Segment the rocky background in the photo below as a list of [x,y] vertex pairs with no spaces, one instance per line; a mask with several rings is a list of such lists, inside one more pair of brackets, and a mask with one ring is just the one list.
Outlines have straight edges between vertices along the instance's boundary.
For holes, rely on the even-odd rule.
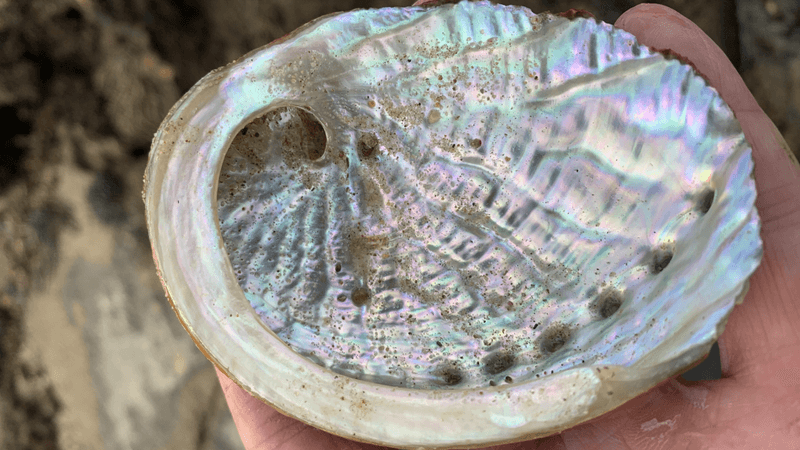
[[[169,107],[203,75],[325,13],[356,8],[406,5],[404,0],[175,0],[0,0],[0,285],[0,449],[242,449],[212,367],[193,344],[170,309],[155,274],[143,217],[142,178],[151,138]],[[699,24],[728,55],[796,153],[800,147],[800,2],[793,0],[669,0],[664,2]],[[608,23],[639,2],[632,0],[521,1],[535,12],[583,8]]]

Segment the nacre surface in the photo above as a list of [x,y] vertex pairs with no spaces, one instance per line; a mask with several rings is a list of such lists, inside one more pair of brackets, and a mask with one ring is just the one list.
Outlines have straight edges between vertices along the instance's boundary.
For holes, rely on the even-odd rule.
[[154,141],[145,190],[149,229],[158,269],[178,317],[210,359],[246,389],[288,414],[342,436],[400,447],[474,446],[550,434],[610,410],[701,358],[719,335],[762,255],[750,149],[730,108],[691,67],[638,44],[632,35],[591,19],[568,19],[482,1],[439,6],[356,11],[324,17],[204,78],[170,111]]

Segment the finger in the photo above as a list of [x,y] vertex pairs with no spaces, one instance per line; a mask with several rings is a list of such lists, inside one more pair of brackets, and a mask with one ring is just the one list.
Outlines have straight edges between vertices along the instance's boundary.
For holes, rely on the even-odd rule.
[[[321,431],[292,418],[283,415],[245,391],[217,368],[215,367],[218,378],[236,426],[246,450],[261,450],[279,448],[286,450],[326,449],[347,450],[390,450],[389,448],[355,442]],[[559,434],[534,441],[490,447],[486,449],[497,450],[567,450]]]
[[262,450],[279,448],[285,450],[329,449],[356,450],[377,450],[382,448],[359,443],[338,437],[317,429],[290,417],[286,416],[249,394],[218,369],[216,369],[219,380],[236,426],[246,450]]
[[686,383],[670,379],[625,405],[598,418],[563,432],[562,437],[567,449],[599,449],[610,450],[710,448],[717,449],[740,448],[795,448],[800,436],[800,425],[796,414],[790,413],[796,410],[797,386],[778,383],[759,386],[748,386],[731,379]]
[[[215,367],[218,378],[236,426],[246,450],[260,450],[280,448],[284,450],[328,449],[345,450],[390,450],[389,448],[355,442],[321,431],[292,418],[283,415],[245,391],[217,368]],[[560,435],[533,441],[489,447],[486,450],[566,450]]]
[[734,309],[720,343],[724,372],[755,375],[767,367],[763,362],[774,357],[776,352],[784,352],[800,343],[800,337],[796,323],[800,322],[800,304],[797,300],[800,287],[800,203],[800,170],[788,156],[788,147],[769,118],[765,115],[733,66],[718,46],[693,23],[676,12],[664,6],[645,4],[631,9],[620,17],[615,25],[636,35],[640,43],[659,49],[669,49],[689,60],[732,108],[753,150],[758,198],[756,203],[762,222],[762,236],[764,240],[764,258],[761,266],[751,280],[750,290],[743,304]]
[[[662,5],[643,4],[635,7],[621,15],[615,25],[635,35],[640,43],[656,49],[671,50],[690,61],[719,93],[732,109],[740,121],[746,136],[753,147],[756,164],[756,176],[760,190],[786,187],[793,183],[797,189],[800,172],[788,157],[788,146],[759,106],[734,67],[719,47],[701,30],[693,23],[675,11]],[[786,214],[782,209],[761,213],[767,215],[766,219]]]

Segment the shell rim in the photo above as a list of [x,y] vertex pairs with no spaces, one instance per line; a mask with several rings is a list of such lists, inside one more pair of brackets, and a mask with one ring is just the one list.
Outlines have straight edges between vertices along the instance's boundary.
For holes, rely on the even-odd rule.
[[[595,383],[594,394],[598,394],[610,379],[618,375],[625,379],[625,386],[631,389],[604,402],[604,407],[587,412],[572,414],[565,420],[559,420],[560,425],[542,428],[528,427],[515,433],[506,433],[506,438],[469,442],[444,438],[445,432],[430,440],[409,442],[383,441],[368,433],[349,434],[326,416],[317,416],[317,420],[295,412],[255,391],[238,377],[207,348],[173,299],[159,260],[159,250],[155,240],[156,222],[149,207],[158,196],[153,193],[164,181],[155,182],[153,177],[159,148],[166,146],[163,140],[166,129],[175,117],[182,104],[194,94],[201,84],[211,78],[218,77],[229,68],[245,60],[255,53],[284,42],[300,32],[309,28],[332,14],[320,18],[301,27],[283,38],[252,51],[229,64],[208,74],[186,93],[170,110],[154,138],[144,179],[143,199],[146,205],[146,219],[157,273],[173,311],[200,351],[221,371],[245,391],[284,414],[341,437],[366,443],[394,445],[405,448],[437,448],[458,445],[464,448],[475,448],[493,444],[517,442],[553,434],[605,413],[639,395],[666,379],[683,372],[705,357],[713,343],[723,331],[732,307],[717,325],[714,336],[688,349],[674,360],[645,368],[637,368],[640,376],[626,377],[629,368],[617,366],[605,366],[602,375],[595,375],[594,369],[601,370],[594,366],[577,367],[533,380],[502,386],[451,391],[464,392],[466,397],[474,396],[477,391],[487,392],[489,397],[505,397],[508,391],[528,391],[540,386],[557,382],[569,375],[588,372],[588,379]],[[430,395],[439,391],[390,387],[349,378],[347,382],[357,387],[365,387],[391,402],[391,397],[399,391],[421,399],[420,408],[430,408]],[[304,369],[317,373],[325,380],[330,382],[342,376],[304,359]],[[278,106],[270,105],[240,122],[236,127],[240,129],[255,117]],[[753,272],[739,286],[735,304],[739,304],[747,291],[747,281]],[[272,341],[267,344],[282,346],[288,350],[288,346],[271,331],[267,329]],[[294,403],[300,412],[306,411],[302,405]],[[226,152],[230,144],[231,136],[224,146]],[[452,429],[445,423],[441,425],[443,430]],[[596,401],[589,401],[588,407],[596,406]],[[365,431],[362,421],[359,431]],[[214,196],[218,185],[215,179]],[[570,20],[594,20],[590,19],[565,19]],[[348,399],[354,403],[358,398]],[[216,208],[212,208],[216,217]]]

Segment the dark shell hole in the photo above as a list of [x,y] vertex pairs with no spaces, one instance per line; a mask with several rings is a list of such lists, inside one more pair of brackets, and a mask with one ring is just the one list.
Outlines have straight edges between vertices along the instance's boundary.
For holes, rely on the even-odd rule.
[[302,131],[307,155],[310,160],[315,161],[319,159],[324,155],[327,144],[327,139],[324,128],[314,115],[299,108],[298,113],[303,128]]
[[662,272],[670,263],[673,258],[673,251],[670,249],[661,247],[654,252],[651,266],[651,270],[652,274],[658,274]]
[[489,375],[497,375],[511,368],[515,363],[516,358],[515,355],[509,352],[502,351],[490,355],[485,358],[483,362],[484,363],[483,368],[484,372]]
[[558,325],[550,328],[543,333],[541,344],[541,349],[543,353],[548,354],[554,353],[563,347],[568,342],[571,337],[572,333],[568,327]]
[[712,206],[715,199],[715,191],[711,189],[706,189],[699,195],[697,203],[697,209],[701,214],[705,214],[709,211]]
[[367,159],[372,158],[378,153],[379,146],[379,142],[377,137],[373,134],[370,133],[360,134],[357,144],[357,151],[360,159],[363,160]]
[[613,291],[607,291],[602,293],[598,298],[596,305],[597,312],[602,319],[605,319],[610,317],[618,311],[623,302],[623,297],[621,292],[615,290]]
[[369,290],[365,287],[358,287],[352,292],[351,299],[353,304],[358,307],[364,306],[368,304],[370,299],[370,294]]
[[453,386],[459,384],[463,380],[463,376],[461,372],[456,368],[447,368],[442,371],[442,380],[445,385],[449,386]]
[[462,371],[456,362],[448,362],[439,367],[434,373],[434,375],[438,384],[446,386],[454,386],[460,383],[465,379]]

